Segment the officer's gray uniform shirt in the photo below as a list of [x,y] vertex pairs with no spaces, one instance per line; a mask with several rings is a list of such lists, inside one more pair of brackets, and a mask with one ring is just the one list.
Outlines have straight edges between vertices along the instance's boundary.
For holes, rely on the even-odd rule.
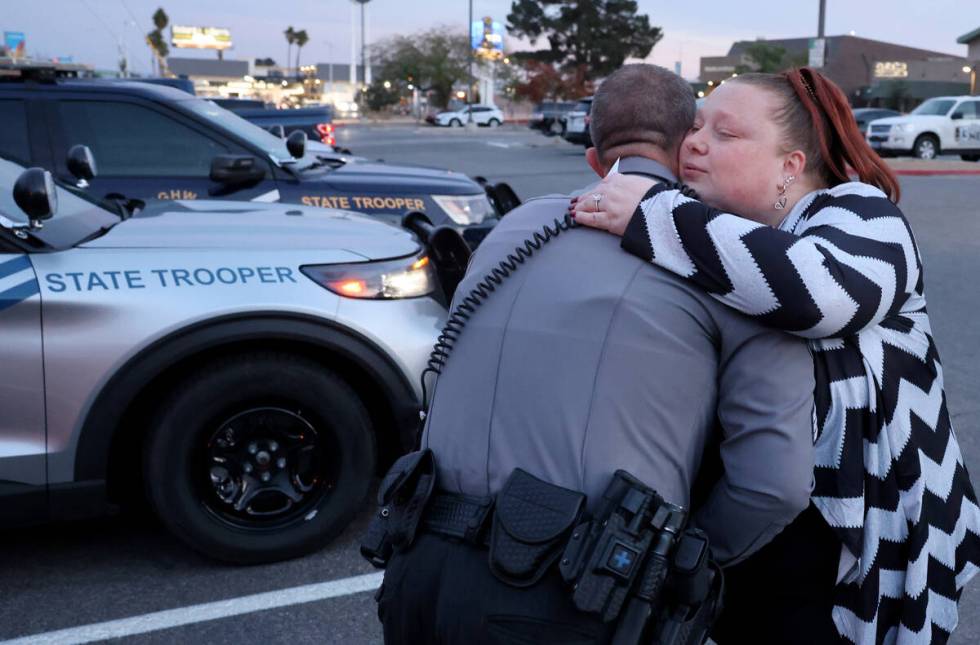
[[[552,483],[587,493],[592,510],[616,469],[624,468],[671,501],[686,506],[706,442],[720,420],[725,474],[696,515],[695,523],[708,532],[717,559],[730,565],[763,545],[807,506],[812,479],[813,362],[803,341],[765,328],[718,303],[692,285],[621,250],[618,236],[580,227],[563,233],[538,251],[497,288],[469,320],[437,382],[422,444],[434,450],[441,489],[475,495],[496,494],[516,466]],[[534,199],[508,214],[481,244],[457,293],[457,301],[519,244],[566,212],[569,200],[565,196]],[[621,161],[621,172],[643,171],[669,177],[666,168],[649,160],[632,158]]]

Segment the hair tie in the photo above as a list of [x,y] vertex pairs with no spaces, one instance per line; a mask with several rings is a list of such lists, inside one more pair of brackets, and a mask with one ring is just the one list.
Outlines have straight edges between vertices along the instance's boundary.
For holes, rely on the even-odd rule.
[[814,101],[818,101],[813,87],[803,74],[801,70],[799,73],[799,77],[802,84],[809,95]]

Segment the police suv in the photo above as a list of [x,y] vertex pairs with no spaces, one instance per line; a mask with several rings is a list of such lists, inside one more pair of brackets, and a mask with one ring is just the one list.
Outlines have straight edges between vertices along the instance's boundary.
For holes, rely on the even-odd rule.
[[941,154],[959,154],[964,161],[980,161],[980,96],[950,96],[929,99],[908,114],[877,119],[870,122],[865,135],[870,145],[882,156],[911,155],[921,159],[932,159]]
[[285,140],[208,101],[171,87],[146,83],[59,77],[56,68],[26,67],[7,70],[0,77],[0,156],[51,169],[57,179],[71,180],[64,161],[68,150],[78,144],[89,146],[102,171],[86,190],[99,199],[116,193],[139,199],[224,199],[295,203],[315,208],[334,208],[357,211],[397,223],[406,211],[423,211],[434,225],[453,225],[475,247],[504,213],[515,205],[516,197],[508,186],[485,186],[464,175],[450,171],[376,162],[334,152],[317,141],[307,146],[305,134],[297,131]]
[[[413,443],[419,397],[417,379],[446,314],[438,280],[418,241],[403,229],[355,213],[317,207],[219,201],[97,201],[79,188],[54,182],[49,172],[0,159],[0,517],[4,525],[101,514],[116,504],[149,502],[169,529],[193,547],[213,557],[236,562],[261,562],[296,556],[320,547],[344,528],[364,498],[377,468]],[[75,150],[73,164],[91,165],[90,152]]]

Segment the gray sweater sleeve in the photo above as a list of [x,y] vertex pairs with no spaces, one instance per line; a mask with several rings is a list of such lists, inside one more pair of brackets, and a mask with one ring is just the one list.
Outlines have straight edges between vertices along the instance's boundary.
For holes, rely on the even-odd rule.
[[812,488],[814,460],[812,437],[814,371],[812,358],[806,344],[783,333],[762,329],[742,318],[724,320],[719,370],[718,415],[723,434],[720,450],[725,473],[694,517],[694,523],[708,533],[715,558],[724,566],[735,564],[766,544],[807,507]]

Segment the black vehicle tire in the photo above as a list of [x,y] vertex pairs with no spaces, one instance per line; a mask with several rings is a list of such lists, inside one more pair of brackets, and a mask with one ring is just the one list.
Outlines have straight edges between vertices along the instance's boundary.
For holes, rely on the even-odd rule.
[[[359,398],[346,382],[319,364],[297,356],[279,353],[255,353],[221,359],[189,377],[166,398],[146,437],[143,456],[146,491],[161,520],[176,536],[196,550],[219,560],[246,564],[277,561],[307,554],[327,544],[347,526],[367,495],[376,467],[376,447],[369,416]],[[285,504],[283,512],[269,514],[258,502]],[[227,485],[241,494],[234,505],[222,496]],[[235,508],[247,495],[253,495],[243,509]],[[219,484],[215,473],[223,467],[225,475]],[[289,489],[299,502],[280,492]]]
[[916,138],[912,151],[913,156],[919,159],[928,160],[935,159],[940,153],[940,142],[934,135],[928,134],[923,134]]
[[487,125],[492,128],[500,127],[501,123],[498,119],[494,118],[492,118],[488,121]]
[[452,127],[462,127],[462,122],[458,119],[454,118],[449,122],[449,126]]
[[980,154],[964,154],[960,155],[962,160],[965,161],[976,162],[980,161]]

